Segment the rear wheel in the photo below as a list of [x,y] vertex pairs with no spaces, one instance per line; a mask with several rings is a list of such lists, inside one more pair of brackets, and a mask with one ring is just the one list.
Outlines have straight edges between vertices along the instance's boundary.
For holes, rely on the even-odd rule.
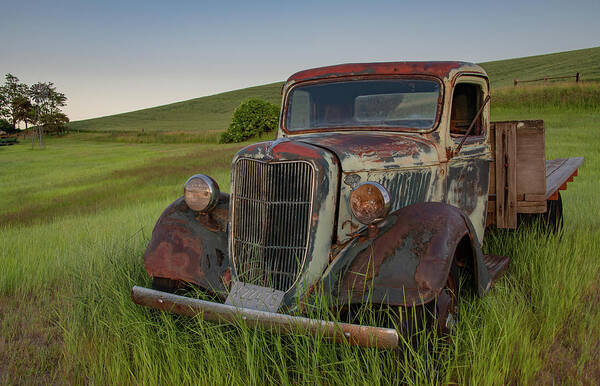
[[533,214],[519,214],[518,219],[518,227],[527,226],[539,226],[542,231],[546,233],[554,233],[560,231],[563,226],[563,209],[561,196],[559,192],[557,200],[547,200],[547,210],[545,213]]

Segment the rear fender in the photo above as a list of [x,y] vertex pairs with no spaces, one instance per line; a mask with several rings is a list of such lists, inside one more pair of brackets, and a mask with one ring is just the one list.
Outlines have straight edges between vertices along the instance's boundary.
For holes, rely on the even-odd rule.
[[389,216],[379,230],[376,238],[359,237],[351,241],[334,260],[324,276],[324,286],[336,304],[340,306],[368,301],[373,303],[406,306],[424,304],[434,300],[446,283],[456,249],[465,237],[469,242],[475,283],[478,294],[482,296],[489,290],[491,283],[490,276],[484,263],[481,248],[472,224],[469,218],[457,208],[443,203],[430,202],[411,205],[400,209]]
[[152,233],[152,237],[144,256],[145,267],[149,276],[170,279],[190,283],[216,294],[223,295],[230,281],[231,273],[227,245],[227,225],[229,214],[229,196],[222,193],[216,208],[209,214],[200,214],[189,208],[182,197],[173,202],[162,214],[156,224]]

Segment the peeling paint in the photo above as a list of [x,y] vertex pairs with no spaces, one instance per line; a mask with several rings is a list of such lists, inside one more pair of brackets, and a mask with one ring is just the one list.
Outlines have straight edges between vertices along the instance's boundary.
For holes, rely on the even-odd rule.
[[[399,62],[338,65],[299,72],[290,77],[283,88],[282,112],[277,139],[247,146],[233,158],[231,187],[235,193],[236,162],[242,158],[266,163],[308,162],[314,171],[305,260],[300,265],[297,282],[284,295],[282,310],[291,310],[301,301],[310,301],[312,291],[318,287],[331,295],[333,303],[362,302],[367,289],[378,302],[399,305],[410,305],[433,300],[440,292],[446,281],[454,253],[461,240],[468,238],[476,286],[480,295],[488,290],[492,282],[481,251],[487,209],[490,149],[486,130],[480,143],[466,143],[459,154],[455,155],[456,140],[449,135],[449,124],[453,87],[458,78],[466,74],[475,78],[488,94],[486,72],[477,65],[460,62]],[[434,78],[442,85],[435,127],[425,130],[376,129],[346,130],[289,134],[283,130],[287,95],[295,85],[308,82],[361,79],[397,75]],[[235,236],[231,228],[236,203],[227,197],[210,216],[198,216],[179,200],[167,209],[157,224],[146,255],[146,266],[149,274],[193,283],[210,290],[226,291],[232,281],[239,280],[231,244]],[[391,196],[391,214],[369,231],[353,217],[349,205],[350,194],[358,184],[367,181],[379,183]],[[489,106],[483,110],[483,127],[489,125]],[[271,183],[294,185],[270,174]],[[261,176],[246,176],[256,179]]]

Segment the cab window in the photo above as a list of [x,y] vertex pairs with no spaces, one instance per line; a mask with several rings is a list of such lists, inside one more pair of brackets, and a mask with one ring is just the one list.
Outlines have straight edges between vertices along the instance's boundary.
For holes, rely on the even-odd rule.
[[[483,97],[483,93],[480,85],[468,83],[460,83],[455,86],[452,101],[450,128],[451,135],[456,136],[461,136],[465,134],[476,115],[481,105]],[[470,136],[479,136],[483,134],[482,129],[482,120],[481,114],[471,131]]]

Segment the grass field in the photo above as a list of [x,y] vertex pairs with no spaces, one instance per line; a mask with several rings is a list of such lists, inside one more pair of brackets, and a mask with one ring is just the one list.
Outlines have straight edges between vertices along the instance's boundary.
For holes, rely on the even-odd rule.
[[[207,143],[217,143],[220,132],[227,128],[235,109],[240,103],[249,98],[260,98],[276,104],[280,103],[281,82],[253,87],[142,110],[110,116],[73,122],[69,125],[73,130],[98,132],[103,133],[106,140],[128,142],[160,142],[169,143],[193,141]],[[489,74],[493,89],[512,85],[515,77],[522,80],[540,78],[546,76],[573,75],[579,71],[584,81],[600,81],[600,47],[594,48],[528,57],[481,63]]]
[[[0,181],[0,264],[0,383],[207,384],[386,384],[392,383],[416,384],[463,383],[471,384],[596,383],[600,376],[600,202],[597,197],[600,168],[600,99],[588,105],[589,98],[580,98],[581,92],[598,96],[597,87],[573,89],[566,85],[525,90],[501,89],[494,91],[493,120],[539,118],[547,120],[547,157],[586,156],[586,161],[578,176],[563,195],[566,225],[563,234],[548,236],[535,231],[497,232],[486,240],[486,252],[512,256],[513,260],[507,273],[484,299],[463,299],[456,334],[450,341],[435,340],[432,348],[422,343],[391,352],[329,344],[320,339],[300,336],[285,337],[236,326],[224,326],[152,311],[134,305],[128,296],[132,285],[150,285],[141,258],[156,220],[163,209],[180,194],[183,181],[194,172],[206,172],[215,177],[224,191],[228,191],[230,159],[242,145],[128,143],[89,133],[48,140],[46,150],[30,150],[26,143],[0,149],[1,176]],[[569,96],[566,105],[558,103],[566,92]],[[513,98],[521,98],[517,106],[512,104]]]

